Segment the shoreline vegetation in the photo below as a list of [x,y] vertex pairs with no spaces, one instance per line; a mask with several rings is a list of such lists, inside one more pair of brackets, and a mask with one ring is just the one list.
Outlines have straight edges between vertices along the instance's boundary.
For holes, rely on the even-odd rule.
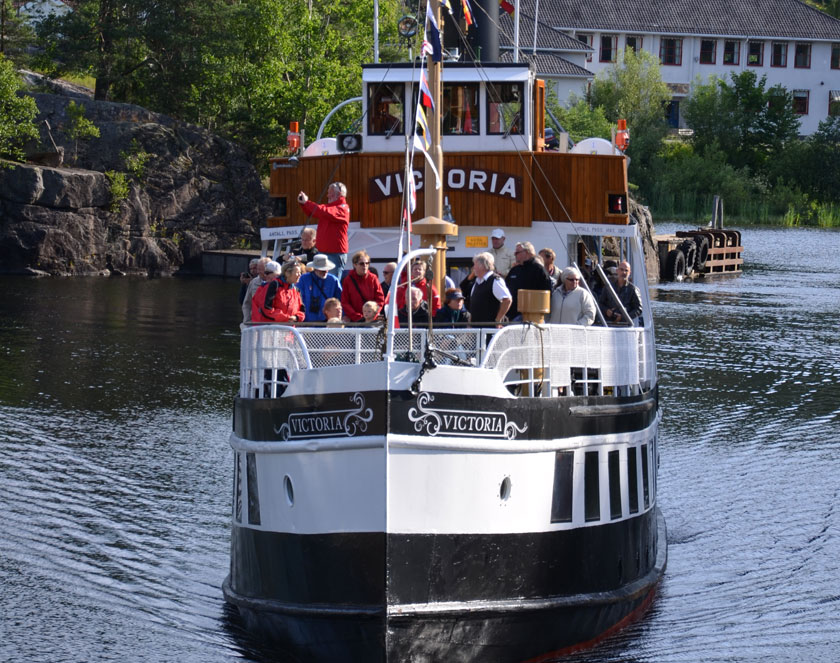
[[[185,4],[171,0],[122,6],[87,0],[73,2],[74,11],[37,17],[13,10],[11,0],[0,0],[4,17],[0,66],[0,158],[24,160],[23,146],[38,136],[33,92],[24,88],[17,71],[22,68],[92,86],[94,100],[128,103],[201,127],[244,148],[260,175],[267,175],[269,157],[287,155],[286,134],[291,121],[297,121],[307,136],[315,136],[324,117],[352,91],[361,90],[361,63],[371,61],[373,8],[364,0],[349,0],[344,3],[227,2],[219,0]],[[609,139],[619,119],[626,120],[630,133],[628,177],[635,200],[650,207],[654,217],[706,222],[715,194],[724,200],[726,222],[802,227],[840,228],[840,101],[832,102],[817,132],[803,137],[792,91],[768,83],[749,70],[723,78],[694,82],[690,96],[681,101],[681,130],[678,135],[665,121],[672,94],[661,75],[659,59],[648,52],[627,50],[595,77],[585,97],[560,101],[550,92],[548,106],[573,140],[597,136]],[[402,62],[421,48],[421,33],[406,43],[397,33],[400,5],[386,2],[380,8],[381,62]],[[352,103],[331,116],[325,135],[356,131],[364,119]],[[818,6],[829,14],[840,15],[840,0]],[[85,118],[55,129],[69,136]],[[71,141],[74,148],[93,135],[76,132]]]

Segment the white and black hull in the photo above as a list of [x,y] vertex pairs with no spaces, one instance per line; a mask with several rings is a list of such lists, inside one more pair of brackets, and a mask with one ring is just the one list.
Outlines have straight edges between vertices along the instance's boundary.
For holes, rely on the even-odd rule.
[[[304,660],[406,661],[415,660],[515,661],[535,659],[597,640],[637,614],[651,601],[666,562],[664,523],[655,506],[658,402],[656,387],[632,396],[568,396],[564,398],[511,398],[490,388],[481,389],[482,373],[479,369],[441,366],[428,373],[418,394],[410,388],[419,370],[418,364],[386,363],[332,368],[329,374],[333,385],[352,384],[360,390],[334,392],[306,385],[281,399],[238,398],[232,438],[236,462],[230,574],[224,586],[226,599],[237,606],[248,627]],[[451,393],[454,384],[473,393]]]

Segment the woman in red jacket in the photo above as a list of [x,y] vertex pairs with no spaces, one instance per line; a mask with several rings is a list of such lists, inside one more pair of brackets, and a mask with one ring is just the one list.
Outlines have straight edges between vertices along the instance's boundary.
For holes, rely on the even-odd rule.
[[385,299],[382,289],[377,277],[369,271],[370,258],[366,251],[360,250],[353,255],[352,262],[353,270],[349,272],[342,282],[342,288],[341,301],[345,318],[351,322],[363,321],[363,307],[366,301],[374,301],[381,308]]
[[[297,261],[291,261],[284,264],[281,270],[280,278],[270,280],[259,288],[252,299],[252,322],[301,322],[306,318],[300,293],[295,285],[301,276],[301,267]],[[269,274],[267,265],[265,273]]]

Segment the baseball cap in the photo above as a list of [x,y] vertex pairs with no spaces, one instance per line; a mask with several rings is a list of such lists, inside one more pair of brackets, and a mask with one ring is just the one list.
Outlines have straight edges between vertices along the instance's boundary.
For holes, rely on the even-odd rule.
[[501,228],[497,228],[492,231],[491,236],[493,238],[505,238],[505,234],[503,230]]

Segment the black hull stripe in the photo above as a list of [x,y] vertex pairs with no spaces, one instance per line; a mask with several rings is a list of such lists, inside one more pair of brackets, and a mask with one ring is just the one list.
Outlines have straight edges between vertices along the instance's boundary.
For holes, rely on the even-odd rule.
[[228,580],[224,588],[226,599],[238,607],[248,629],[260,637],[278,644],[282,651],[305,660],[320,661],[392,661],[421,660],[502,662],[513,661],[545,661],[554,656],[592,644],[638,615],[650,602],[667,564],[665,520],[659,514],[656,525],[657,553],[655,564],[644,576],[615,590],[533,601],[487,601],[483,608],[476,604],[469,610],[453,610],[449,605],[437,610],[432,606],[411,613],[411,606],[392,605],[387,615],[383,606],[302,606],[245,597],[233,591]]
[[638,516],[601,525],[567,530],[518,534],[422,535],[371,533],[295,534],[271,532],[234,526],[232,536],[230,590],[238,595],[293,606],[355,606],[366,611],[378,605],[418,606],[549,599],[614,592],[642,579],[655,567],[658,551],[656,512],[652,510]]
[[[658,412],[658,388],[638,396],[620,398],[603,396],[552,398],[517,398],[505,399],[475,395],[434,393],[425,406],[433,409],[445,403],[448,412],[501,414],[525,432],[513,436],[524,442],[634,432],[647,429],[655,422]],[[272,399],[236,399],[234,409],[234,434],[244,440],[294,443],[294,439],[285,441],[281,431],[290,429],[289,420],[316,416],[321,412],[346,412],[353,407],[354,393],[335,393]],[[418,404],[418,398],[408,392],[381,391],[364,393],[364,412],[370,411],[370,419],[364,422],[364,429],[355,428],[350,431],[337,431],[334,437],[349,439],[355,436],[426,435],[433,440],[445,439],[445,435],[415,427],[411,415],[423,410]],[[481,438],[481,430],[465,433]],[[301,437],[315,441],[317,437]]]

